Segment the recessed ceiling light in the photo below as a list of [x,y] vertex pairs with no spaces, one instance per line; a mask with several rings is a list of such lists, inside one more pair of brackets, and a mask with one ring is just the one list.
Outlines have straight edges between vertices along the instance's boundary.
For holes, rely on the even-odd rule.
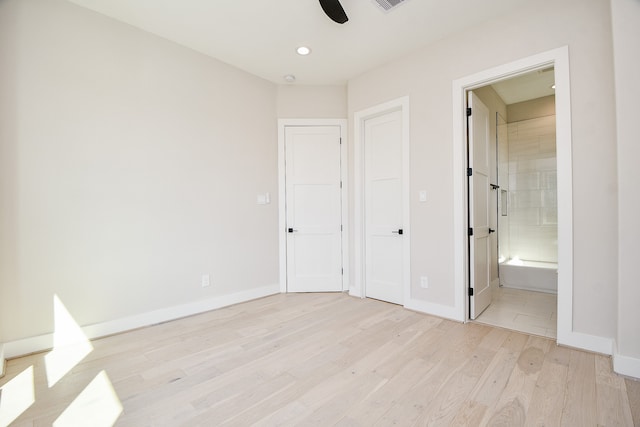
[[294,83],[296,81],[296,77],[293,75],[290,74],[283,76],[283,79],[288,83]]
[[301,46],[297,48],[297,53],[300,55],[305,56],[311,53],[311,49],[309,47],[303,46]]

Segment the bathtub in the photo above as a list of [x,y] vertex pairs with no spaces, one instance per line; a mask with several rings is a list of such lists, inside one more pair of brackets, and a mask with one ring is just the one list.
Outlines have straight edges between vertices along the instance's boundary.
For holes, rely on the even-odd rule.
[[552,293],[557,293],[557,263],[517,260],[509,260],[499,264],[499,273],[500,285],[505,287]]

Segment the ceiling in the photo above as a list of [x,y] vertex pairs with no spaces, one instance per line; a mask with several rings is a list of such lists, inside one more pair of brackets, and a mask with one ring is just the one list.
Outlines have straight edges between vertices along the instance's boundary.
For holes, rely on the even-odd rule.
[[555,95],[555,91],[552,87],[555,83],[555,76],[553,67],[543,69],[534,71],[512,78],[495,83],[491,85],[505,103],[507,105],[551,95]]
[[[342,84],[368,70],[393,60],[440,39],[491,18],[501,15],[525,4],[530,0],[408,0],[386,12],[372,0],[340,0],[350,20],[343,25],[334,23],[323,12],[318,0],[124,0],[68,0],[75,3],[205,54],[278,84],[284,84],[284,75],[295,75],[297,84],[316,85]],[[296,47],[306,44],[313,52],[305,57],[296,54]]]

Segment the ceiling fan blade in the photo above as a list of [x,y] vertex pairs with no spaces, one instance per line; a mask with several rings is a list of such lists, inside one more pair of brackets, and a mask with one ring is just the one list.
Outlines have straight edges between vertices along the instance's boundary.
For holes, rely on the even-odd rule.
[[319,0],[322,8],[329,18],[330,18],[337,23],[343,24],[349,20],[343,8],[338,0]]

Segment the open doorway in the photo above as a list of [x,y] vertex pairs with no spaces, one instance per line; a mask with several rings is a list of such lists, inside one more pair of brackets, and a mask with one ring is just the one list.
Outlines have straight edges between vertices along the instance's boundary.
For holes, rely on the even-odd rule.
[[467,94],[475,89],[535,71],[553,67],[555,80],[556,122],[557,194],[558,203],[557,216],[558,279],[557,292],[557,343],[565,345],[580,345],[582,337],[573,331],[573,216],[572,147],[569,57],[568,46],[558,48],[523,58],[469,75],[453,81],[453,155],[456,166],[453,177],[454,207],[454,280],[456,292],[455,309],[462,321],[469,321],[469,296],[468,211],[467,207],[468,201],[466,172],[467,164],[466,112]]
[[[488,180],[485,189],[479,189],[477,184],[469,186],[470,202],[484,193],[488,207],[487,260],[486,280],[489,292],[481,292],[485,296],[479,310],[471,296],[469,317],[479,322],[552,338],[557,338],[557,279],[558,259],[556,125],[554,67],[550,66],[474,89],[468,98],[477,97],[476,104],[487,109],[487,138]],[[478,264],[478,256],[470,247],[470,273]],[[481,227],[470,240],[470,245],[477,246],[478,237],[483,235]],[[479,203],[469,203],[470,212]],[[480,119],[469,117],[476,122]],[[470,217],[470,225],[475,220]],[[472,182],[476,176],[470,176]]]

